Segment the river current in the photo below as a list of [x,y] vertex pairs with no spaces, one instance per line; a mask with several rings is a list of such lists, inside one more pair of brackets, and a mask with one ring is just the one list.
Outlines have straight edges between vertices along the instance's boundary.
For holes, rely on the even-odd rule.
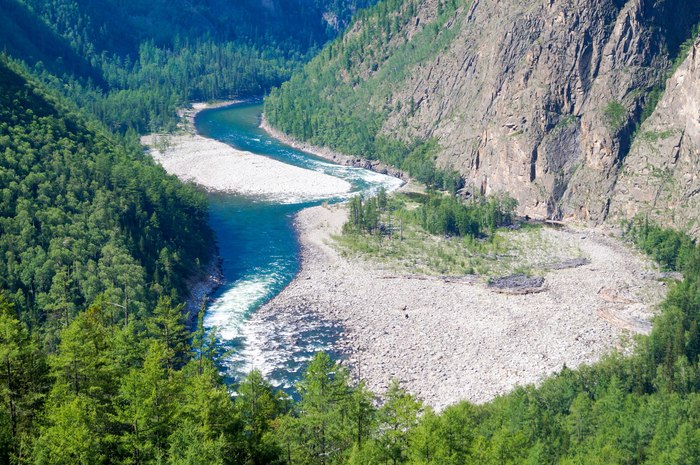
[[[309,317],[293,327],[280,327],[269,322],[256,323],[251,317],[258,308],[281,292],[293,279],[300,268],[300,249],[293,223],[293,215],[304,208],[327,202],[337,202],[348,198],[309,199],[290,197],[273,201],[227,194],[210,194],[210,224],[214,231],[222,260],[225,283],[212,298],[206,310],[204,324],[209,331],[217,330],[222,357],[222,369],[227,380],[233,384],[252,369],[258,369],[276,386],[293,393],[294,383],[299,379],[305,365],[315,352],[323,349],[337,358],[336,345],[341,329],[336,324]],[[401,180],[364,169],[337,165],[290,147],[272,138],[257,126],[263,107],[258,101],[203,111],[198,114],[195,123],[199,134],[228,144],[233,147],[303,168],[321,172],[349,181],[352,186],[352,194],[362,193],[370,195],[383,187],[389,191],[401,186]]]

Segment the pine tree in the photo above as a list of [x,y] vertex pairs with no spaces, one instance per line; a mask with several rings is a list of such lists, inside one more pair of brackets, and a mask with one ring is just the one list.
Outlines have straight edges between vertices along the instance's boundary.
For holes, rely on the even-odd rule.
[[36,443],[34,453],[36,465],[93,465],[105,462],[105,456],[103,452],[103,441],[106,437],[98,433],[99,428],[98,424],[102,421],[99,417],[96,401],[84,395],[79,395],[67,401],[49,405],[46,416],[47,425],[42,429]]
[[180,389],[168,365],[170,356],[168,348],[161,341],[155,341],[150,344],[143,368],[132,370],[121,382],[116,418],[126,428],[126,432],[120,436],[120,450],[135,464],[145,463],[166,455],[168,448],[168,438],[175,426],[175,414],[178,402],[177,393]]
[[184,322],[183,305],[173,305],[170,297],[161,297],[153,312],[153,316],[147,320],[147,326],[149,334],[153,339],[161,343],[165,351],[165,358],[168,369],[174,369],[182,366],[187,359],[187,355],[189,343],[188,338],[188,333]]
[[348,404],[351,400],[351,391],[348,385],[348,374],[346,369],[336,365],[328,355],[322,352],[315,355],[309,364],[303,378],[296,386],[301,398],[296,407],[297,416],[284,423],[282,427],[290,431],[285,439],[294,443],[285,445],[294,451],[293,462],[298,463],[322,465],[340,463],[341,459],[350,449],[352,442],[352,432],[349,427]]
[[43,400],[47,384],[45,359],[30,335],[25,325],[18,320],[12,304],[6,297],[4,292],[0,292],[0,409],[1,407],[0,420],[0,463],[15,462],[21,454],[21,444],[29,437],[33,435],[34,419]]
[[247,460],[255,465],[265,463],[277,454],[278,452],[270,441],[269,433],[272,429],[273,422],[284,413],[291,400],[283,393],[274,390],[270,383],[266,381],[258,370],[253,370],[238,386],[235,406],[237,414],[243,425],[243,438],[245,442]]
[[409,447],[409,436],[412,428],[418,424],[418,415],[422,407],[421,403],[399,386],[397,381],[393,380],[385,395],[385,403],[378,411],[380,437],[378,441],[384,460],[396,465],[405,462]]

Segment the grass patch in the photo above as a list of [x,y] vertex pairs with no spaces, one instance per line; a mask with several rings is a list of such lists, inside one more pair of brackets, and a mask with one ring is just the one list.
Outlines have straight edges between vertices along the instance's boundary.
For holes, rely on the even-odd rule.
[[426,196],[418,194],[392,196],[387,211],[380,216],[388,234],[361,234],[346,232],[333,238],[342,255],[374,261],[397,273],[405,273],[442,276],[478,275],[488,278],[520,273],[530,276],[544,275],[547,266],[567,259],[581,257],[582,253],[579,249],[557,242],[548,234],[546,229],[538,225],[523,225],[519,230],[498,229],[489,233],[486,237],[433,235],[429,233],[418,224],[410,220],[410,216],[426,202]]
[[574,115],[567,115],[559,120],[559,121],[556,125],[552,130],[552,134],[557,134],[569,127],[575,124],[579,119]]
[[663,140],[667,139],[673,135],[674,130],[671,129],[660,132],[658,131],[648,131],[642,132],[639,136],[640,140],[647,142],[652,143],[658,142],[659,140]]

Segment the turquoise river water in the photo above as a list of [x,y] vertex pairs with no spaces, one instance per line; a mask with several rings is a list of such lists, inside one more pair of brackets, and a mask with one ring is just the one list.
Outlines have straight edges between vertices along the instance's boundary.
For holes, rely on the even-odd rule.
[[[257,322],[250,318],[256,310],[283,290],[293,279],[300,267],[299,245],[293,223],[293,215],[302,209],[326,201],[343,201],[343,198],[316,199],[288,198],[272,201],[228,194],[210,194],[210,224],[216,234],[226,282],[213,297],[206,311],[205,326],[210,330],[217,328],[221,350],[225,353],[223,370],[230,383],[254,368],[259,369],[276,386],[289,390],[299,378],[305,364],[317,350],[324,350],[338,357],[335,347],[341,329],[335,323],[322,320],[312,315],[302,318],[290,327],[281,327],[273,321]],[[352,184],[354,193],[372,194],[381,187],[392,190],[402,185],[400,180],[359,168],[336,165],[285,145],[270,137],[258,125],[262,107],[258,101],[204,111],[198,114],[195,123],[199,134],[224,142],[236,148],[307,169],[319,171],[346,180]]]

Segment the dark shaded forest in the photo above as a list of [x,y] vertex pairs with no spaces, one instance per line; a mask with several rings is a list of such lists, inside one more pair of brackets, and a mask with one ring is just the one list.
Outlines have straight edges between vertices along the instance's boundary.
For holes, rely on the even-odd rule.
[[261,96],[274,86],[279,85],[343,28],[357,9],[369,4],[371,0],[293,1],[169,1],[161,0],[145,3],[139,1],[41,0],[0,0],[0,42],[4,53],[27,64],[33,73],[85,111],[97,117],[112,130],[122,133],[130,131],[142,132],[173,128],[177,122],[176,109],[194,100],[202,101]]

